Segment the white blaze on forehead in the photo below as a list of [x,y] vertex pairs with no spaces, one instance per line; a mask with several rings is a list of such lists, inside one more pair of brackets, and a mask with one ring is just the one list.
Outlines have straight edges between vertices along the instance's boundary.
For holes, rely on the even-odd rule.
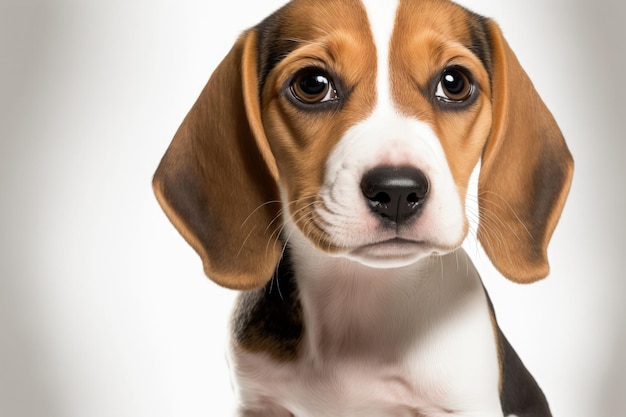
[[389,69],[390,43],[395,24],[397,11],[399,4],[399,0],[361,0],[367,13],[373,38],[377,52],[377,108],[384,108],[390,111],[393,107],[391,97],[391,89],[389,73]]

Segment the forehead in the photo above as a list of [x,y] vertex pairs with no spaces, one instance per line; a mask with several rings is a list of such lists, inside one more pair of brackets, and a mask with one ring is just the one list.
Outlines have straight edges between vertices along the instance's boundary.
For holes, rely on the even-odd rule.
[[[486,28],[486,19],[469,11],[454,3],[446,0],[293,0],[260,23],[256,28],[258,39],[258,73],[262,89],[264,81],[273,68],[293,51],[307,44],[326,41],[334,34],[340,33],[351,38],[365,48],[374,49],[374,53],[383,51],[403,48],[407,42],[420,45],[425,51],[443,49],[446,43],[456,43],[464,46],[478,58],[487,71],[491,73],[491,62]],[[390,45],[393,38],[395,45]]]

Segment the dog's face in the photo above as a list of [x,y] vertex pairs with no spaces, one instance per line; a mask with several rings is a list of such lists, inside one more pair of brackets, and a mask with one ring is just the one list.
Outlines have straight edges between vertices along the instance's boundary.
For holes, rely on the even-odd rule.
[[[269,144],[277,164],[279,182],[291,221],[311,242],[324,251],[353,258],[365,263],[383,267],[409,263],[433,252],[446,252],[459,246],[468,232],[464,204],[468,180],[487,139],[492,119],[490,78],[486,67],[474,51],[484,46],[485,34],[471,31],[471,15],[458,13],[458,7],[447,2],[436,7],[424,2],[375,2],[379,9],[356,2],[320,2],[302,14],[302,6],[288,8],[273,18],[293,25],[291,40],[278,45],[273,53],[279,56],[262,84],[262,118]],[[280,33],[282,29],[272,28],[275,19],[261,24]]]
[[[479,189],[480,222],[478,236],[496,266],[511,279],[527,283],[547,274],[546,248],[564,202],[571,178],[571,158],[555,123],[494,23],[449,2],[430,0],[373,1],[295,0],[243,35],[212,78],[176,136],[155,177],[155,190],[167,214],[204,260],[207,274],[225,286],[249,288],[269,280],[282,246],[274,244],[282,232],[283,242],[296,232],[319,250],[377,267],[400,266],[434,253],[445,253],[460,246],[469,229],[464,206],[470,175],[482,155]],[[290,232],[283,233],[282,216]]]

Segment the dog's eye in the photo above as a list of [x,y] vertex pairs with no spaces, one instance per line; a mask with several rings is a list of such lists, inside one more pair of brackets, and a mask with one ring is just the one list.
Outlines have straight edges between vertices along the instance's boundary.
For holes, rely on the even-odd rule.
[[337,92],[329,75],[322,70],[317,68],[309,68],[301,71],[295,76],[291,84],[291,91],[294,97],[306,104],[314,104],[328,102],[338,100]]
[[451,67],[444,70],[440,77],[435,94],[438,99],[444,102],[463,102],[470,98],[474,91],[474,87],[468,75],[463,69],[456,67]]

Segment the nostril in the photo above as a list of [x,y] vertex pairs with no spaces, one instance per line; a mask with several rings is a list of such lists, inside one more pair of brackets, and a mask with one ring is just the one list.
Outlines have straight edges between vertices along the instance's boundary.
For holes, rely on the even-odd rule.
[[423,201],[428,194],[429,190],[429,183],[426,177],[420,171],[421,177],[415,181],[414,187],[414,191],[409,193],[407,197],[407,201],[414,203],[419,203]]
[[391,198],[388,193],[382,192],[378,192],[377,194],[372,197],[368,197],[371,201],[376,203],[383,204],[387,204],[391,202]]
[[422,201],[423,197],[418,197],[418,194],[416,193],[410,193],[407,197],[407,202],[415,204],[419,203]]

